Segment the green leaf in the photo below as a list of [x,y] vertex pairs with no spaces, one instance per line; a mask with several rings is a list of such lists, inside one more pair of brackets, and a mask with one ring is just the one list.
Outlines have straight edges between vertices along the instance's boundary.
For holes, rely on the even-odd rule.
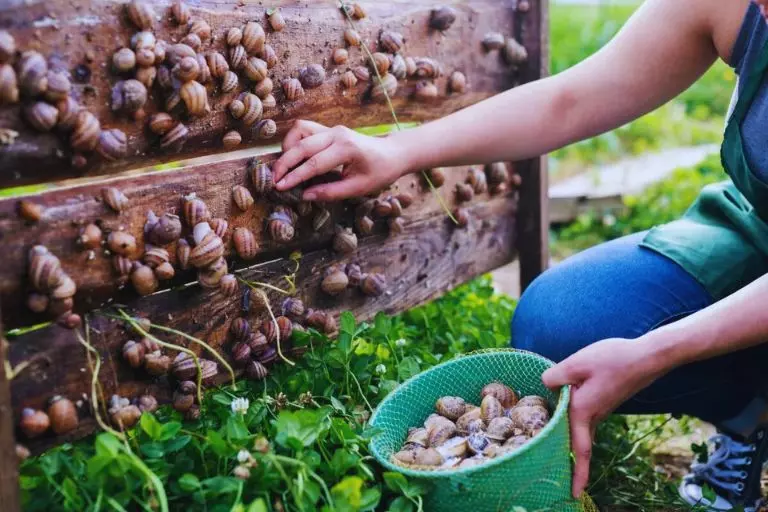
[[313,411],[305,409],[294,412],[288,411],[281,411],[277,419],[271,421],[277,433],[275,440],[278,444],[295,449],[299,449],[302,447],[307,447],[314,443],[320,434],[329,428],[328,416],[331,411],[327,408],[321,408]]
[[207,442],[208,445],[215,454],[221,457],[228,457],[234,454],[235,450],[229,446],[229,445],[219,433],[213,430],[208,430],[206,434]]
[[224,437],[231,441],[237,441],[245,439],[249,437],[250,433],[248,429],[245,425],[244,418],[240,415],[230,415],[227,420],[224,429]]
[[398,366],[398,375],[401,380],[406,380],[419,373],[420,371],[420,366],[418,362],[414,356],[408,356],[403,358],[400,362]]
[[[162,425],[161,433],[158,439],[162,441],[165,441],[175,437],[182,428],[182,424],[176,421],[172,421]],[[143,414],[142,417],[143,418],[146,414]]]
[[362,500],[363,481],[360,477],[354,476],[348,476],[335,485],[331,490],[332,497],[338,510],[359,510]]
[[248,507],[247,512],[268,512],[268,508],[263,498],[258,498],[251,503]]
[[180,450],[186,446],[191,440],[191,436],[187,435],[182,435],[175,438],[165,443],[164,446],[166,453],[171,453],[176,452]]
[[333,472],[335,477],[339,478],[350,469],[356,466],[361,457],[349,451],[345,446],[336,450],[330,462],[330,468]]
[[379,503],[381,498],[381,493],[379,489],[375,488],[368,488],[363,491],[360,504],[360,509],[364,511],[371,510],[375,510]]
[[341,314],[340,319],[340,331],[353,335],[355,331],[356,324],[354,316],[351,312],[346,311]]
[[239,480],[233,477],[219,476],[218,476],[203,480],[202,485],[210,494],[219,495],[237,493],[239,486]]
[[388,512],[413,512],[415,509],[413,503],[406,498],[401,496],[393,500],[388,509]]
[[232,399],[230,396],[224,393],[215,393],[213,396],[213,401],[217,403],[225,406],[228,407],[231,405]]
[[102,454],[115,457],[121,452],[122,447],[119,440],[111,433],[102,433],[97,436],[95,446],[97,454]]
[[160,440],[163,432],[163,425],[158,422],[154,415],[146,411],[140,418],[139,424],[142,430],[153,440]]
[[384,472],[382,476],[386,485],[390,490],[404,494],[408,486],[408,482],[405,476],[399,473],[395,472]]
[[179,478],[178,483],[182,490],[188,492],[192,492],[197,490],[201,488],[201,484],[197,476],[190,473],[186,473]]
[[140,446],[141,453],[148,458],[153,459],[158,459],[163,457],[165,453],[163,445],[160,443],[145,443]]
[[392,327],[392,322],[390,317],[380,311],[376,316],[374,322],[374,334],[378,336],[384,337],[388,336],[391,331]]
[[330,401],[334,409],[338,411],[343,414],[346,414],[346,409],[344,405],[335,397],[331,395],[330,400]]

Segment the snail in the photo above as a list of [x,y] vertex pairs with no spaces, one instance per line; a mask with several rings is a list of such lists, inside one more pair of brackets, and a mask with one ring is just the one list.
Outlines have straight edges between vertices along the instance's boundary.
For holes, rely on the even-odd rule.
[[279,243],[286,243],[291,241],[295,235],[295,231],[292,219],[286,214],[280,211],[275,211],[268,217],[268,227],[271,238]]
[[119,397],[118,395],[113,395],[110,401],[110,407],[108,411],[111,422],[119,429],[124,430],[133,427],[138,421],[141,415],[141,411],[137,406],[130,404],[128,399]]
[[251,349],[252,354],[256,355],[260,354],[265,351],[268,347],[269,342],[266,337],[263,333],[259,331],[255,331],[249,336],[248,340],[248,344]]
[[26,51],[21,56],[17,66],[19,87],[22,94],[29,97],[35,97],[46,91],[48,85],[47,78],[48,66],[43,55],[35,51]]
[[136,404],[141,412],[146,412],[153,413],[157,410],[158,406],[158,402],[156,398],[152,395],[147,394],[139,397]]
[[259,162],[257,159],[252,159],[248,164],[248,171],[257,194],[264,195],[271,191],[274,187],[273,175],[270,167],[268,164]]
[[46,432],[50,426],[50,418],[45,412],[28,408],[22,409],[20,424],[20,428],[25,437],[32,439],[40,436]]
[[130,41],[130,45],[132,49],[137,50],[145,49],[154,50],[157,44],[157,41],[154,35],[151,31],[140,31],[132,35]]
[[42,205],[26,200],[20,201],[18,206],[19,214],[25,219],[32,222],[36,222],[40,220],[44,212],[44,208]]
[[343,228],[340,226],[336,226],[335,231],[335,236],[332,244],[335,251],[339,253],[346,254],[353,252],[357,249],[357,237],[351,228]]
[[344,38],[346,42],[349,46],[355,47],[356,46],[360,46],[361,42],[361,38],[357,31],[349,28],[344,31]]
[[186,45],[193,49],[196,52],[200,50],[202,45],[202,40],[198,35],[193,33],[188,33],[183,39],[182,37],[181,43]]
[[172,362],[169,356],[163,354],[158,350],[151,352],[147,352],[145,356],[144,367],[148,374],[155,376],[160,376],[168,374],[172,366]]
[[506,164],[502,162],[498,162],[491,164],[487,165],[485,169],[488,183],[492,186],[497,185],[501,183],[506,183],[509,179],[509,173]]
[[367,67],[363,66],[357,66],[352,71],[356,79],[360,81],[370,81],[370,73]]
[[417,452],[414,459],[414,463],[417,465],[428,466],[438,466],[444,463],[444,459],[437,450],[433,448],[428,448]]
[[347,63],[349,56],[348,51],[343,48],[338,48],[333,51],[332,56],[333,63],[337,65],[342,65]]
[[273,8],[268,11],[267,14],[270,25],[273,31],[278,32],[282,31],[286,25],[285,20],[279,8]]
[[389,197],[387,200],[390,205],[391,210],[389,215],[392,217],[399,217],[403,214],[403,209],[402,205],[397,197]]
[[253,88],[253,93],[258,96],[262,100],[272,93],[274,85],[272,80],[268,77],[266,77],[257,83]]
[[108,129],[101,132],[98,143],[97,151],[105,160],[114,161],[124,158],[128,153],[127,138],[124,132],[118,129]]
[[[188,354],[184,352],[180,352],[173,361],[171,370],[175,378],[181,381],[192,381],[197,375],[197,366],[194,359]],[[203,363],[203,359],[198,359],[198,364],[202,370]]]
[[389,217],[392,213],[392,205],[389,200],[385,199],[386,200],[376,200],[374,203],[373,209],[377,216],[382,217]]
[[141,68],[136,71],[135,78],[141,83],[148,89],[150,89],[154,83],[157,75],[157,68],[153,67],[145,67]]
[[165,134],[161,140],[161,148],[168,148],[172,147],[179,148],[184,144],[188,135],[188,130],[184,124],[178,122],[170,131]]
[[491,442],[487,436],[482,432],[477,432],[470,434],[467,438],[467,444],[469,451],[475,454],[481,454],[487,449]]
[[206,61],[212,77],[221,79],[229,69],[229,65],[223,55],[217,52],[213,51],[206,54]]
[[461,433],[466,434],[470,433],[470,427],[475,421],[480,420],[482,423],[481,414],[481,409],[478,407],[473,408],[472,410],[467,411],[465,406],[465,412],[456,421],[457,431]]
[[134,114],[140,111],[146,103],[147,99],[147,89],[142,83],[134,79],[130,79],[117,82],[112,91],[111,100],[111,107],[113,112],[124,112],[128,114]]
[[227,275],[228,267],[226,261],[222,256],[205,268],[200,269],[198,272],[198,283],[204,288],[211,289],[215,289],[220,287],[222,279]]
[[13,60],[16,52],[16,45],[15,40],[11,34],[6,30],[0,30],[0,64],[8,63]]
[[301,82],[298,79],[292,78],[283,81],[281,85],[285,96],[288,101],[294,101],[300,99],[304,94],[304,90]]
[[504,413],[504,409],[499,400],[493,394],[487,394],[482,399],[480,408],[481,410],[481,417],[487,425],[492,419],[502,416]]
[[66,299],[74,296],[77,290],[75,282],[68,276],[64,274],[61,279],[58,285],[51,291],[50,298],[53,299]]
[[174,19],[178,25],[185,25],[188,23],[190,16],[190,9],[185,3],[180,0],[175,0],[171,8],[171,13]]
[[56,103],[56,108],[58,111],[58,115],[57,128],[61,131],[65,132],[70,131],[74,128],[77,121],[77,117],[82,108],[80,106],[72,97],[68,96]]
[[261,119],[263,112],[263,105],[260,99],[254,94],[246,93],[243,98],[244,111],[241,120],[245,126],[250,126],[252,125]]
[[344,291],[347,287],[349,282],[347,275],[337,267],[334,266],[329,268],[325,275],[325,276],[321,283],[321,289],[329,295],[334,296],[338,295]]
[[381,76],[381,80],[371,89],[371,97],[374,101],[381,102],[386,102],[388,97],[389,98],[394,96],[397,90],[397,79],[392,74],[386,73]]
[[42,292],[46,292],[58,286],[62,281],[64,274],[61,268],[60,260],[43,246],[39,245],[34,247],[30,250],[29,259],[29,278],[30,282],[35,289]]
[[272,344],[276,342],[279,330],[278,326],[275,326],[275,322],[271,321],[266,321],[261,327],[261,331],[267,342],[267,343]]
[[525,435],[515,435],[506,440],[502,446],[502,447],[506,449],[510,449],[514,450],[526,444],[531,438]]
[[416,457],[420,450],[416,449],[404,449],[393,454],[393,459],[397,462],[409,465],[415,464]]
[[513,404],[521,407],[526,406],[538,406],[548,411],[549,409],[549,404],[545,398],[540,396],[532,395],[531,395],[520,398],[516,404]]
[[502,54],[506,62],[511,65],[518,65],[524,63],[528,58],[527,51],[524,46],[511,37],[506,40],[506,41],[502,50]]
[[320,87],[325,79],[325,71],[322,66],[315,64],[310,64],[299,71],[299,79],[304,88],[309,89]]
[[430,20],[430,28],[440,31],[446,31],[451,27],[456,20],[457,16],[456,10],[454,8],[446,6],[442,6],[432,10]]
[[0,67],[0,105],[7,104],[12,104],[18,102],[19,92],[16,74],[12,66],[8,64],[2,64]]
[[407,68],[405,59],[399,54],[397,54],[393,57],[391,57],[390,72],[396,79],[401,80],[406,78],[407,74]]
[[457,208],[453,213],[454,218],[456,219],[457,225],[461,227],[465,227],[469,224],[470,218],[469,212],[464,208]]
[[[194,392],[192,393],[186,393],[186,386],[180,386],[179,390],[175,391],[173,397],[173,408],[177,411],[183,413],[189,411],[194,404],[195,400]],[[184,382],[181,384],[185,384]],[[194,382],[193,385],[194,388]]]
[[488,32],[484,37],[482,41],[483,48],[488,52],[495,50],[499,50],[504,47],[505,37],[501,34],[497,32]]
[[489,423],[486,430],[487,436],[492,440],[502,442],[511,436],[515,429],[515,424],[510,418],[503,416],[492,419]]
[[413,428],[409,430],[408,435],[404,447],[405,449],[417,447],[425,448],[428,447],[429,441],[429,436],[427,428]]
[[345,271],[347,275],[349,283],[349,286],[356,287],[360,285],[363,279],[363,275],[360,266],[353,263],[349,263],[346,267]]
[[47,76],[48,85],[44,95],[46,100],[53,103],[64,99],[68,96],[71,89],[71,84],[67,74],[63,72],[52,71],[48,71]]
[[193,48],[183,43],[177,43],[177,44],[170,45],[166,51],[167,55],[166,56],[168,64],[172,67],[179,63],[183,59],[188,57],[195,58],[197,54]]
[[159,217],[157,217],[152,213],[151,219],[148,214],[148,220],[144,227],[144,231],[148,241],[152,244],[160,246],[164,246],[169,244],[176,240],[181,236],[182,228],[181,220],[177,215],[166,213]]
[[384,53],[378,52],[372,53],[372,64],[375,69],[379,75],[383,75],[389,71],[390,65],[390,59],[388,55]]
[[347,71],[342,74],[340,79],[342,84],[346,89],[350,89],[354,88],[357,84],[358,80],[353,71]]
[[394,54],[398,53],[403,48],[404,40],[402,34],[392,31],[384,31],[380,34],[379,43],[382,49],[386,52]]
[[155,276],[160,280],[168,280],[172,279],[175,275],[175,270],[173,266],[170,262],[164,262],[157,266],[154,270]]
[[325,312],[317,310],[310,310],[307,311],[306,320],[307,325],[325,333],[326,334],[330,335],[336,332],[337,328],[337,324],[335,318],[331,315]]
[[427,171],[426,170],[426,174],[430,182],[437,188],[441,187],[445,182],[446,179],[445,172],[442,168],[434,168]]
[[517,404],[518,400],[517,394],[509,387],[499,382],[495,382],[485,385],[481,392],[481,399],[488,395],[494,396],[500,403],[502,407],[506,409],[514,406]]
[[209,221],[209,225],[215,234],[221,238],[222,240],[226,238],[226,233],[228,229],[228,223],[225,219],[221,218],[215,218]]
[[373,297],[377,297],[383,294],[386,288],[386,279],[384,275],[380,273],[369,273],[364,276],[360,285],[361,291],[366,295]]
[[74,404],[71,400],[58,396],[54,396],[48,408],[47,413],[50,420],[51,427],[55,434],[61,435],[76,429],[79,423],[78,413]]
[[142,30],[146,30],[151,29],[155,18],[155,14],[150,4],[146,2],[138,0],[134,0],[126,4],[126,12],[129,19],[136,27]]
[[245,106],[243,102],[237,99],[231,101],[228,107],[229,111],[233,118],[238,119],[242,118],[245,112]]
[[261,25],[254,21],[250,21],[245,26],[242,32],[243,32],[241,43],[249,54],[256,53],[260,53],[263,49],[266,39],[266,35]]
[[181,270],[186,270],[189,266],[189,257],[191,253],[191,249],[189,243],[183,239],[179,239],[177,243],[177,262]]
[[232,47],[240,45],[243,35],[241,28],[234,27],[229,29],[226,36],[226,42],[228,46]]
[[419,58],[415,60],[415,69],[414,74],[417,78],[424,79],[432,79],[440,77],[442,73],[439,63],[433,59],[429,58]]
[[192,116],[201,116],[210,113],[211,109],[208,100],[207,91],[203,85],[193,79],[183,84],[180,90],[180,95],[186,107],[188,113]]
[[466,76],[462,73],[458,71],[454,71],[450,76],[449,81],[449,89],[452,93],[461,94],[465,92],[467,83]]
[[154,293],[159,287],[158,279],[153,271],[149,266],[143,265],[137,262],[134,262],[132,271],[130,278],[135,290],[139,295],[144,296]]
[[252,360],[246,364],[245,372],[248,379],[255,380],[262,380],[266,378],[268,374],[268,369],[261,362]]
[[256,124],[254,131],[259,139],[265,140],[273,138],[277,133],[277,126],[274,120],[270,119],[263,119]]
[[189,262],[193,267],[200,269],[209,266],[223,256],[224,252],[224,245],[221,238],[210,232],[190,253]]
[[135,252],[137,247],[135,237],[123,231],[114,231],[107,237],[107,244],[109,248],[113,253],[121,255],[129,255]]
[[359,233],[363,235],[367,235],[371,233],[374,227],[374,221],[369,217],[367,216],[357,217],[356,221],[356,227]]
[[201,223],[211,221],[211,215],[206,204],[201,200],[192,195],[191,195],[184,198],[183,207],[184,218],[189,226],[193,227]]
[[263,60],[255,56],[249,56],[246,60],[243,67],[243,72],[248,79],[254,82],[258,82],[265,79],[267,77],[268,69],[267,63]]
[[183,83],[197,79],[200,73],[200,67],[196,57],[184,57],[173,67],[172,72],[173,76]]
[[422,102],[429,102],[434,101],[437,97],[439,93],[437,87],[434,83],[424,80],[422,80],[416,84],[416,87],[414,95],[415,99]]
[[266,44],[263,51],[259,54],[260,58],[266,62],[268,69],[271,69],[278,64],[279,60],[276,52],[272,46],[268,44]]
[[239,209],[244,212],[251,208],[254,204],[254,200],[249,190],[241,185],[236,185],[238,186],[234,186],[232,190],[233,200]]
[[464,183],[457,183],[456,186],[456,196],[458,201],[463,202],[471,201],[474,196],[474,190],[472,186],[468,184]]
[[129,276],[132,269],[132,261],[128,258],[124,256],[120,255],[114,255],[112,261],[113,267],[115,271],[118,275],[122,277]]
[[464,457],[468,450],[468,443],[466,438],[460,437],[452,437],[446,441],[440,446],[436,448],[437,450],[446,461],[453,459],[458,458],[457,463]]
[[236,228],[233,234],[233,242],[237,253],[239,257],[245,260],[250,260],[256,257],[259,251],[259,246],[253,233],[248,228],[240,227],[241,228]]
[[123,357],[132,368],[139,368],[144,364],[145,356],[145,349],[143,345],[132,340],[129,340],[123,345],[122,352]]
[[251,329],[248,321],[244,318],[237,318],[232,321],[229,329],[234,338],[239,341],[247,341],[251,333]]
[[411,57],[407,57],[403,60],[405,60],[406,68],[406,76],[409,77],[414,76],[416,72],[417,68],[416,66],[415,59]]
[[25,118],[34,129],[43,132],[48,132],[56,125],[58,118],[58,110],[54,106],[44,102],[36,102],[24,108]]
[[[153,66],[155,62],[156,58],[154,51],[148,48],[142,48],[135,51],[136,64],[141,68],[145,68]],[[50,81],[49,86],[50,88]]]
[[196,18],[188,21],[188,33],[193,34],[199,37],[203,41],[208,41],[211,37],[211,28],[209,24],[203,19]]
[[34,293],[30,293],[27,299],[27,307],[35,313],[41,313],[45,312],[48,307],[49,303],[49,297],[45,294],[33,292]]
[[513,422],[515,427],[520,429],[529,435],[545,426],[549,420],[549,414],[547,410],[539,406],[531,406],[525,405],[514,407],[509,410],[508,418]]
[[435,407],[436,412],[442,416],[450,420],[455,421],[465,413],[466,403],[461,397],[447,396],[437,400]]
[[[203,84],[210,82],[212,78],[212,74],[209,66],[205,56],[201,54],[197,54],[196,59],[198,64],[199,72],[197,79],[197,81]],[[171,86],[173,85],[171,81]]]
[[439,447],[456,433],[456,428],[455,424],[446,418],[440,417],[442,421],[435,421],[427,427],[428,433],[429,446],[434,447]]
[[295,319],[303,316],[305,311],[305,307],[303,303],[300,299],[289,297],[284,300],[281,306],[282,311],[284,316],[291,317]]
[[293,332],[293,324],[290,319],[284,316],[279,316],[276,320],[281,340],[286,340],[290,339]]
[[467,183],[473,187],[475,193],[480,194],[486,192],[488,188],[487,183],[486,175],[480,170],[474,167],[469,170],[467,179]]

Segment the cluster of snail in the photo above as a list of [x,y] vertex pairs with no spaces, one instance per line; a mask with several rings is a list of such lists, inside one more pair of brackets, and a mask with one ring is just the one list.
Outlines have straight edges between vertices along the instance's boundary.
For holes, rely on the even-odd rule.
[[489,53],[496,51],[500,51],[502,57],[506,63],[513,66],[517,66],[527,61],[528,57],[527,51],[524,46],[512,37],[506,37],[502,34],[498,32],[489,32],[484,37],[482,41],[482,45],[485,51]]
[[362,293],[371,297],[377,297],[383,294],[386,289],[386,277],[381,273],[376,272],[364,273],[359,265],[355,263],[349,263],[345,267],[337,265],[332,265],[326,269],[321,285],[321,289],[327,294],[333,296],[337,296],[344,292],[347,288],[359,288]]
[[421,427],[410,429],[402,449],[394,454],[392,460],[397,464],[417,469],[435,470],[472,467],[516,450],[528,442],[542,430],[550,420],[549,404],[544,397],[532,395],[519,398],[516,392],[498,381],[485,386],[480,393],[481,403],[479,407],[467,402],[460,397],[448,396],[438,399],[435,406],[436,413],[431,414]]
[[76,282],[62,269],[60,260],[44,246],[36,245],[29,252],[29,281],[34,290],[27,298],[27,305],[33,312],[38,313],[48,312],[52,316],[56,318],[60,324],[70,328],[76,328],[81,324],[81,317],[71,312],[74,306],[74,296],[77,290]]
[[402,218],[403,210],[409,207],[413,202],[413,196],[409,193],[403,192],[393,196],[389,194],[384,197],[376,199],[367,199],[358,204],[355,210],[355,227],[360,235],[368,235],[373,231],[375,224],[375,219],[381,219],[386,220],[390,234],[399,234],[403,232],[405,225],[404,219]]
[[[90,112],[82,107],[72,95],[72,86],[69,71],[50,64],[41,53],[32,50],[21,52],[19,56],[13,35],[4,30],[0,30],[0,106],[14,104],[22,99],[24,103],[22,110],[23,117],[31,127],[40,132],[50,132],[54,130],[66,137],[73,152],[72,165],[78,168],[84,167],[88,161],[85,155],[95,152],[106,160],[112,161],[125,157],[128,150],[127,137],[120,129],[103,129],[99,120]],[[39,212],[22,210],[24,216],[36,221],[39,217]],[[6,142],[12,142],[15,137],[6,138]]]

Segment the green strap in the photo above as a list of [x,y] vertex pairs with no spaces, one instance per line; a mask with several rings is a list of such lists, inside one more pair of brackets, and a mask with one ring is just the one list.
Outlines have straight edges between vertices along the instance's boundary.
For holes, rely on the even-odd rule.
[[764,45],[759,59],[757,65],[752,68],[746,79],[746,84],[743,90],[739,94],[738,100],[733,112],[728,122],[728,127],[733,124],[738,125],[746,115],[756,94],[761,86],[764,74],[768,68],[768,40]]

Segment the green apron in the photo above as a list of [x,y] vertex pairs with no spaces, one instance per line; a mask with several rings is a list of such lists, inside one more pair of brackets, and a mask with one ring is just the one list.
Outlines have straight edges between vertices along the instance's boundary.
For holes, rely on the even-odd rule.
[[746,79],[746,84],[739,97],[727,124],[721,149],[721,162],[732,181],[706,186],[696,201],[680,220],[651,229],[640,245],[667,256],[680,265],[700,282],[715,300],[719,300],[736,291],[768,272],[768,186],[759,180],[749,167],[744,154],[741,132],[741,125],[759,88],[768,65],[768,46],[765,47],[759,61]]

